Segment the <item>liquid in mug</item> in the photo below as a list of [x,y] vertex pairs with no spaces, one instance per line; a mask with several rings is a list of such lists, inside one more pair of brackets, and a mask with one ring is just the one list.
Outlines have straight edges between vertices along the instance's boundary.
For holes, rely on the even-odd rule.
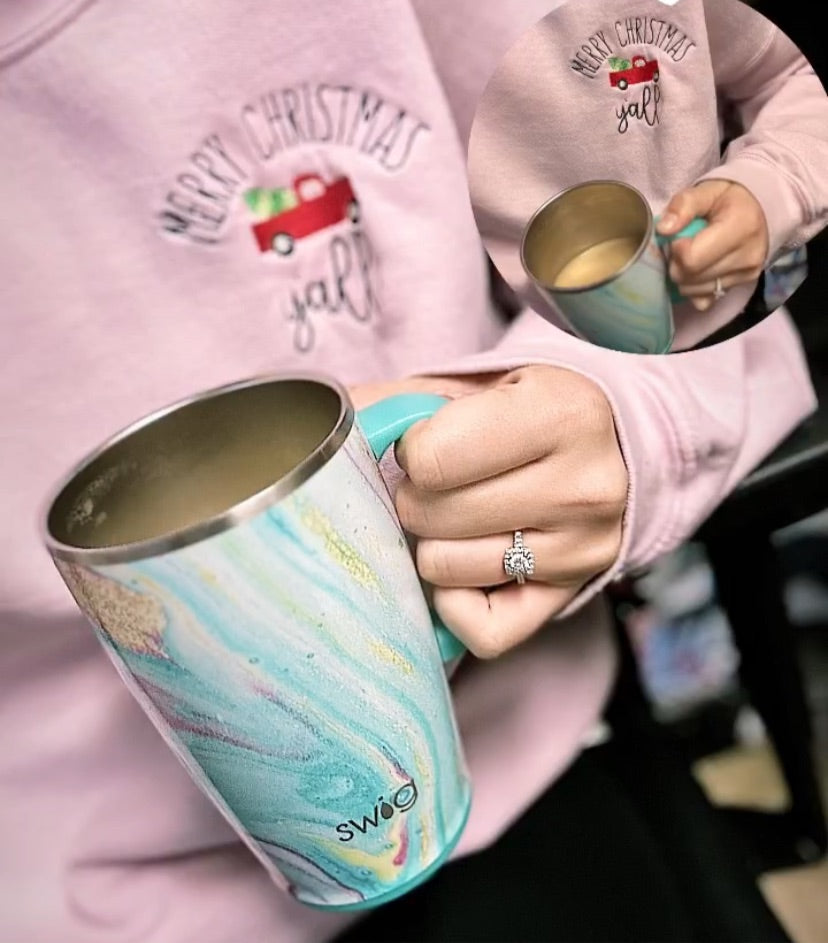
[[634,236],[623,236],[610,239],[589,247],[576,255],[557,272],[548,284],[555,289],[575,289],[588,287],[609,279],[623,269],[626,264],[635,256],[640,246],[640,240]]

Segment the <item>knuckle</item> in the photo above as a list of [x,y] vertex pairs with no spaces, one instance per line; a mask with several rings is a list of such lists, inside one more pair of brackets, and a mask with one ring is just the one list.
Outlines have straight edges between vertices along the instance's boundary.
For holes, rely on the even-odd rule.
[[545,502],[538,508],[533,518],[533,526],[538,530],[552,532],[560,530],[562,525],[588,526],[605,526],[612,529],[621,527],[626,509],[628,497],[628,477],[626,467],[619,453],[614,461],[587,463],[587,470],[572,476],[562,491],[560,480],[556,480],[556,497]]
[[670,204],[670,209],[680,215],[683,215],[692,210],[694,203],[691,193],[686,190],[675,195]]
[[686,239],[679,239],[670,245],[670,257],[674,266],[676,266],[680,272],[688,270],[691,266],[692,262],[692,243]]
[[562,430],[566,430],[578,422],[578,396],[566,395],[566,390],[561,390],[562,394],[559,400],[555,404],[551,406],[552,411],[549,417],[549,421],[548,425],[560,434]]
[[698,261],[694,256],[692,249],[688,247],[683,247],[680,262],[680,278],[687,280],[691,280],[700,275],[701,271]]
[[759,251],[752,249],[745,254],[744,259],[744,268],[751,273],[761,267],[764,260],[760,256]]
[[593,419],[594,431],[601,441],[611,439],[614,448],[617,442],[615,426],[615,419],[610,404],[603,392],[596,388],[595,396],[591,402],[591,414]]
[[594,536],[584,538],[580,541],[577,554],[567,568],[557,575],[557,580],[568,584],[576,591],[587,582],[610,569],[617,560],[621,542],[621,532],[619,528],[606,530]]
[[604,412],[606,404],[606,399],[601,389],[593,381],[586,378],[581,378],[581,394],[580,399],[583,407],[587,410],[589,414],[600,414]]
[[427,430],[423,430],[409,445],[406,451],[406,472],[413,485],[417,488],[423,490],[441,490],[446,479],[442,456],[439,447],[434,438]]
[[427,518],[425,509],[417,494],[416,490],[410,482],[403,481],[399,484],[395,497],[395,507],[403,529],[413,534],[420,534],[424,530]]
[[615,429],[611,409],[605,395],[598,385],[588,378],[580,374],[572,373],[570,388],[566,391],[567,395],[560,398],[560,411],[559,420],[575,425],[581,430],[581,434],[603,434],[609,428]]
[[613,522],[621,518],[626,505],[627,491],[626,470],[621,471],[614,462],[610,465],[596,463],[590,474],[582,479],[578,494],[574,503],[587,510],[594,519],[604,521]]
[[606,476],[598,496],[598,504],[607,514],[610,520],[620,522],[626,509],[629,483],[627,473],[623,461],[619,461],[618,465],[612,469],[611,473]]
[[621,544],[621,527],[619,526],[604,534],[593,543],[590,555],[590,575],[596,575],[604,572],[612,567],[618,556]]
[[511,646],[508,640],[508,633],[491,628],[477,633],[467,641],[468,648],[476,657],[482,660],[493,660],[503,655]]
[[444,545],[441,541],[421,540],[416,547],[416,559],[417,569],[421,577],[428,582],[438,585],[444,582],[451,576],[452,568]]

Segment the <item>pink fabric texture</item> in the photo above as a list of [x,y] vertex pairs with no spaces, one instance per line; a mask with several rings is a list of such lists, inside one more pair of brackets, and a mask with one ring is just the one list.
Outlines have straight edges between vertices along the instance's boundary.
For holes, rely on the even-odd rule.
[[[91,448],[133,419],[199,389],[279,369],[322,370],[350,383],[445,370],[468,372],[536,363],[560,364],[595,378],[611,401],[631,480],[623,553],[612,572],[586,589],[567,616],[497,662],[472,665],[455,680],[456,706],[475,787],[472,815],[459,854],[490,844],[572,760],[601,712],[616,666],[599,590],[606,580],[676,545],[814,405],[797,335],[783,311],[725,347],[661,360],[616,355],[581,344],[527,310],[509,327],[490,298],[486,262],[469,202],[464,151],[475,103],[500,56],[551,4],[513,0],[481,5],[470,0],[361,1],[358,12],[332,0],[261,5],[205,1],[196,8],[168,0],[121,4],[98,2],[29,4],[27,17],[0,7],[0,169],[4,194],[0,260],[0,306],[7,354],[0,382],[3,505],[7,552],[0,578],[0,836],[0,937],[16,943],[228,943],[242,939],[308,943],[326,940],[344,920],[303,908],[281,893],[192,784],[106,662],[41,546],[37,519],[52,483]],[[259,250],[260,201],[288,199],[295,178],[316,173],[326,187],[345,176],[361,204],[360,223],[342,220],[298,239],[290,256]],[[761,129],[738,156],[760,171],[784,164],[785,174],[764,173],[762,195],[779,245],[807,237],[817,217],[805,198],[819,183],[807,169],[819,146],[804,134],[796,160],[771,147]],[[699,111],[682,116],[690,135],[712,154],[714,112],[702,103],[715,81],[709,60],[697,77]],[[704,11],[698,0],[685,0],[666,16],[692,16],[701,43]],[[796,106],[807,121],[818,103],[801,97]],[[463,53],[448,49],[461,34]]]

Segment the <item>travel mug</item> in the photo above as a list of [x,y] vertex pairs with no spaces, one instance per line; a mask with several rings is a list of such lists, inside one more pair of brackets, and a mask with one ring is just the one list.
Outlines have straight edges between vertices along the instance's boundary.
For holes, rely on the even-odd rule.
[[248,380],[194,396],[136,422],[89,455],[59,486],[44,518],[45,542],[63,578],[128,687],[204,792],[213,800],[281,886],[306,904],[331,909],[361,909],[391,900],[422,882],[446,860],[461,835],[469,810],[470,790],[443,662],[456,657],[463,649],[442,626],[435,630],[407,543],[376,462],[413,422],[432,415],[445,400],[422,394],[393,397],[356,414],[342,386],[319,376],[276,376]]
[[674,236],[666,237],[656,234],[654,216],[644,196],[637,189],[618,181],[591,181],[571,187],[548,200],[532,215],[521,238],[521,263],[544,301],[552,305],[579,337],[602,347],[630,353],[660,354],[669,352],[674,338],[673,303],[683,300],[667,274],[666,244],[678,238],[694,236],[706,226],[705,220],[696,219]]

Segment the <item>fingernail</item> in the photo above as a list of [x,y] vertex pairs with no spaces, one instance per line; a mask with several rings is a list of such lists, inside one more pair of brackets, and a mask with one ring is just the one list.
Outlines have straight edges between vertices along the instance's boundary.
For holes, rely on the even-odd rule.
[[695,308],[700,311],[704,311],[708,310],[711,306],[711,301],[708,299],[697,299],[692,302]]
[[661,217],[658,227],[661,232],[668,232],[677,228],[678,218],[676,214],[672,212],[668,212],[663,216]]

